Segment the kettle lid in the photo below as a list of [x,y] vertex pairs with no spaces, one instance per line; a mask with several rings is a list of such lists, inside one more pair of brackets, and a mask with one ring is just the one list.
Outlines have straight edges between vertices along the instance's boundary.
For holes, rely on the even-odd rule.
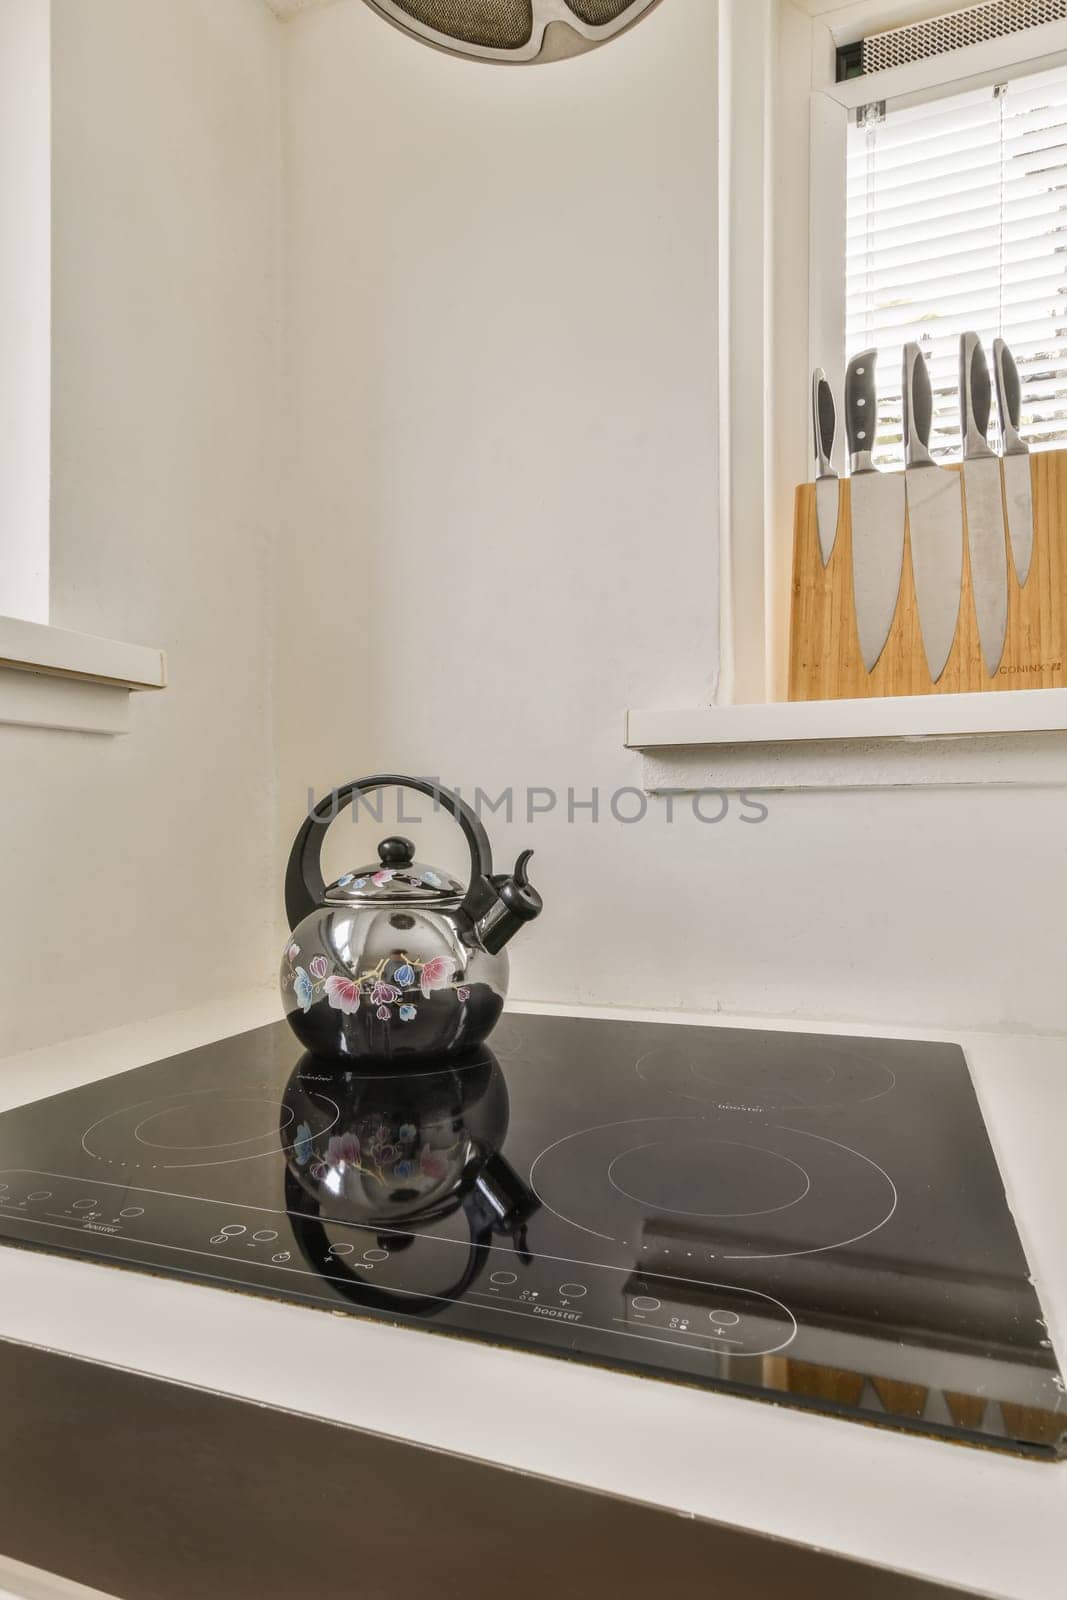
[[379,862],[347,872],[326,888],[325,901],[330,904],[452,904],[465,893],[464,885],[442,869],[414,861],[415,845],[409,840],[400,836],[383,839],[378,847]]

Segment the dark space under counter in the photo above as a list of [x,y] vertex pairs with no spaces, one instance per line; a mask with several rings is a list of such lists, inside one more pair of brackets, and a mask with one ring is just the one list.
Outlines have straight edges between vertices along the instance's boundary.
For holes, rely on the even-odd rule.
[[925,1600],[966,1594],[787,1543],[276,1409],[9,1342],[0,1342],[0,1549],[5,1555],[128,1600],[287,1600],[314,1590],[372,1600],[396,1600],[422,1592],[447,1600],[537,1600],[564,1592],[597,1598],[677,1600],[714,1592],[717,1600],[856,1600]]

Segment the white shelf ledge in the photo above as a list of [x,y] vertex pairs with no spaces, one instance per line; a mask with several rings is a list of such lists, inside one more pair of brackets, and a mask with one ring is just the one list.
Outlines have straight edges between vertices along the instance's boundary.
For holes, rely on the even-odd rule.
[[0,617],[0,665],[17,670],[50,674],[134,690],[162,689],[166,683],[165,656],[160,649],[80,633],[43,624],[9,617]]
[[87,635],[21,619],[0,617],[0,724],[82,733],[113,735],[127,733],[130,725],[129,707],[131,692],[163,689],[167,679],[164,653],[155,648]]
[[103,735],[121,735],[130,732],[130,690],[108,685],[0,667],[0,725]]
[[628,713],[626,745],[638,749],[685,746],[794,743],[895,738],[935,738],[1067,730],[1067,688],[833,701],[788,702],[672,710],[633,710]]
[[629,711],[625,744],[643,753],[645,786],[650,793],[707,788],[810,788],[1067,783],[1067,688],[965,694]]

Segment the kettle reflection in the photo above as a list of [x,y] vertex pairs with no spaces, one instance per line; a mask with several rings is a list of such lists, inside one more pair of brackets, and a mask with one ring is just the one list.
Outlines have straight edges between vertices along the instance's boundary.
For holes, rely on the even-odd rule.
[[[387,1076],[334,1069],[307,1053],[290,1076],[283,1098],[282,1142],[286,1161],[286,1205],[301,1252],[341,1293],[368,1306],[430,1315],[461,1295],[487,1263],[490,1240],[502,1236],[526,1260],[525,1226],[539,1203],[500,1152],[508,1129],[509,1105],[506,1081],[495,1056],[483,1045],[465,1058],[451,1057],[439,1069]],[[362,1244],[375,1247],[363,1253],[374,1272],[360,1267]]]
[[484,1046],[465,1061],[450,1062],[440,1070],[384,1077],[327,1069],[320,1060],[305,1054],[290,1078],[284,1094],[283,1143],[290,1172],[310,1200],[327,1206],[335,1217],[390,1224],[414,1218],[426,1220],[454,1210],[503,1143],[508,1128],[509,1106],[506,1083],[496,1058]]

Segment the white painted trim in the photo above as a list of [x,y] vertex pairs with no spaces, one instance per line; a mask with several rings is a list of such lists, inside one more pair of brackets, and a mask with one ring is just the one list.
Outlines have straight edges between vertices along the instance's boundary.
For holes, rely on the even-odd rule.
[[766,697],[770,690],[771,656],[766,618],[768,614],[770,467],[773,438],[767,377],[771,358],[773,107],[778,0],[723,0],[719,10],[719,316],[720,414],[718,448],[720,495],[720,663],[716,699],[721,703]]
[[[652,748],[643,751],[640,782],[646,794],[679,796],[701,794],[713,797],[718,807],[724,794],[747,795],[814,792],[869,792],[890,789],[1067,789],[1067,742],[1062,733],[1047,733],[929,737],[887,737]],[[759,822],[759,813],[748,811],[744,820]]]
[[[807,246],[807,271],[809,319],[809,369],[824,368],[837,397],[843,396],[846,357],[845,342],[846,312],[846,172],[848,113],[826,94],[814,93],[810,97],[809,164],[810,225]],[[833,455],[839,475],[845,473],[845,431],[843,425],[837,429]]]
[[130,690],[125,687],[0,666],[0,724],[104,735],[126,734],[130,727]]
[[166,683],[166,656],[158,649],[79,633],[17,618],[0,617],[0,666],[35,673],[45,673],[133,690],[161,689]]
[[0,238],[5,242],[0,261],[0,542],[0,610],[46,622],[49,604],[49,559],[51,412],[51,9],[43,0],[4,0],[0,7]]
[[839,44],[850,43],[868,33],[880,31],[933,17],[955,7],[951,0],[791,0],[802,10],[821,21]]
[[[767,672],[762,695],[755,697],[774,702],[787,696],[795,486],[811,476],[808,242],[812,222],[809,147],[810,93],[804,73],[796,71],[796,62],[806,60],[811,50],[812,21],[790,3],[779,6],[773,49],[773,108],[770,120],[768,175],[771,220],[767,233],[770,287],[767,302],[769,327],[763,376],[766,432],[765,597],[762,621]],[[741,618],[738,625],[752,627],[751,618]]]
[[1067,730],[1067,688],[825,701],[789,702],[684,709],[632,710],[627,714],[626,747],[641,749],[688,746],[728,746],[881,739],[914,739],[1043,732]]

